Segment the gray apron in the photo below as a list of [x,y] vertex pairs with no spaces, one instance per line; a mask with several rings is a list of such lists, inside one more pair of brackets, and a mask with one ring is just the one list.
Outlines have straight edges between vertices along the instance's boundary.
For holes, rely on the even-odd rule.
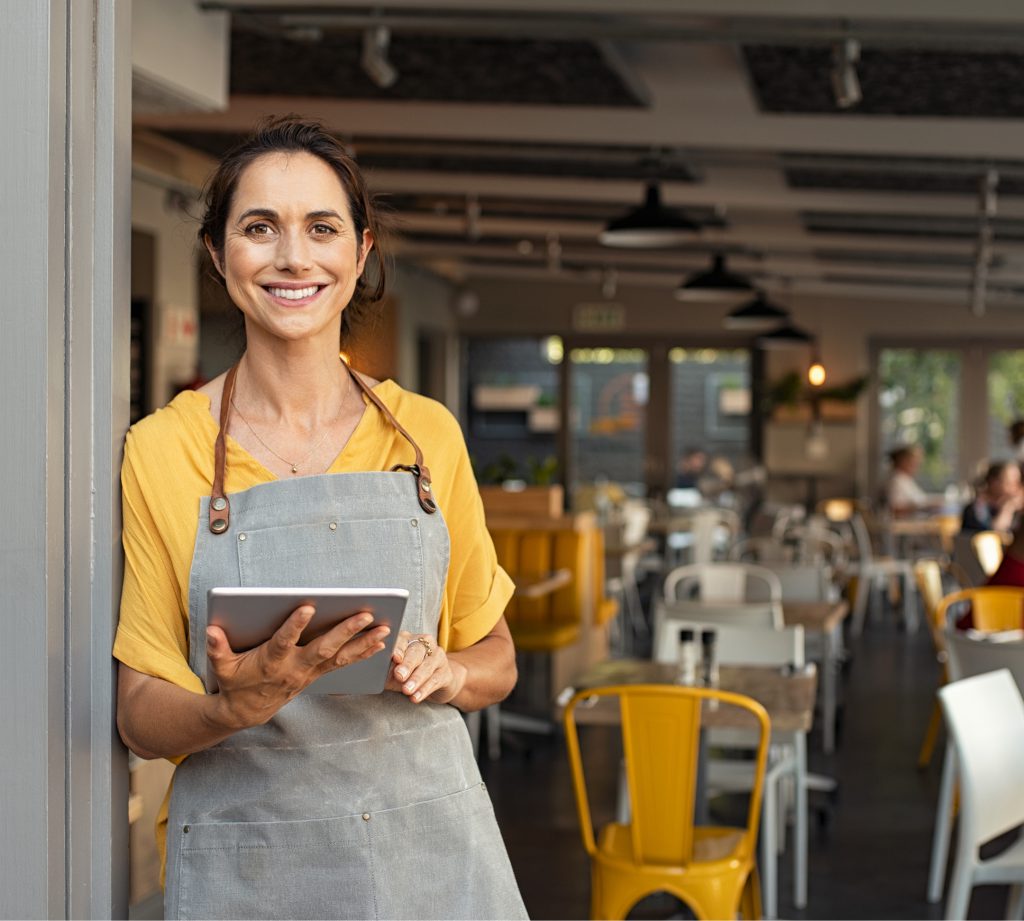
[[[460,713],[451,705],[413,704],[401,694],[386,692],[373,696],[299,695],[264,725],[240,731],[212,748],[190,755],[175,771],[168,824],[165,918],[526,918],[526,913]],[[410,591],[403,629],[435,636],[449,560],[448,530],[431,497],[430,479],[419,449],[378,398],[353,374],[354,381],[415,448],[416,463],[393,471],[328,474],[264,483],[228,497],[223,493],[224,441],[235,369],[226,378],[213,495],[202,500],[189,587],[190,668],[205,675],[206,592],[212,586],[392,586]]]

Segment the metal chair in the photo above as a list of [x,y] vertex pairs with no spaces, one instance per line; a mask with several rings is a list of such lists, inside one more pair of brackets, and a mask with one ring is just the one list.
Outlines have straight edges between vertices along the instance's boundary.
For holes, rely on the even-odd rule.
[[[583,844],[591,860],[591,918],[624,919],[633,905],[654,892],[666,892],[682,900],[699,919],[733,918],[741,908],[744,919],[760,917],[761,909],[755,850],[764,783],[770,724],[763,706],[748,697],[717,690],[669,685],[631,685],[596,688],[577,692],[565,707],[564,724]],[[754,780],[745,827],[698,826],[693,822],[703,702],[711,700],[742,709],[757,729]],[[626,782],[631,810],[629,822],[610,822],[595,836],[575,717],[576,709],[583,700],[612,696],[619,699]]]
[[982,570],[987,577],[991,577],[999,567],[1002,561],[1004,553],[1004,543],[1002,534],[997,531],[987,530],[973,533],[970,538],[972,549]]

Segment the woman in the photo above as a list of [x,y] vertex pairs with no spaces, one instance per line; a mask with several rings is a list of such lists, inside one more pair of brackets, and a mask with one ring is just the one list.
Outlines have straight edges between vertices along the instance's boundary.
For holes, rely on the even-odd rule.
[[[246,349],[238,365],[195,392],[185,392],[128,432],[123,469],[125,576],[115,654],[119,661],[118,724],[125,743],[142,758],[170,758],[178,763],[159,838],[166,843],[165,917],[522,917],[526,914],[458,711],[482,708],[505,697],[515,682],[514,649],[502,613],[513,589],[497,565],[460,429],[445,408],[387,382],[368,381],[339,361],[339,338],[363,296],[365,261],[381,237],[377,216],[358,169],[335,140],[314,123],[287,118],[269,123],[225,157],[209,183],[200,237],[245,323]],[[206,591],[214,585],[381,585],[408,589],[410,598],[383,695],[350,697],[300,694],[319,675],[381,652],[385,626],[360,634],[370,615],[353,617],[304,647],[296,643],[312,609],[299,607],[267,643],[243,654],[232,651],[223,632],[206,624]],[[219,692],[206,695],[201,682],[208,655]],[[384,290],[384,262],[379,277],[367,300],[379,300]]]
[[896,517],[905,517],[916,512],[937,510],[940,504],[938,500],[928,496],[917,483],[915,478],[923,458],[921,450],[918,446],[904,446],[892,450],[889,455],[891,469],[884,491],[884,502],[890,513]]
[[991,464],[986,471],[983,484],[975,501],[965,507],[962,516],[962,531],[996,530],[1006,532],[1015,530],[1020,518],[1020,513],[1024,500],[1022,493],[1020,468],[1015,461],[1004,461]]

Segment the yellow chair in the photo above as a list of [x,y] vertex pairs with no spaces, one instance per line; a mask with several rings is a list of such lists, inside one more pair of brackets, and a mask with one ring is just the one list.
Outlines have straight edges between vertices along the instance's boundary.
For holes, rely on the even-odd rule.
[[992,632],[1015,629],[1020,629],[1024,623],[1024,588],[999,586],[985,586],[962,590],[943,597],[936,610],[934,621],[945,629],[948,609],[958,602],[970,601],[973,625],[976,630]]
[[[626,685],[579,691],[570,701],[563,716],[583,843],[591,860],[591,919],[624,919],[636,902],[656,892],[666,892],[682,900],[701,919],[734,918],[740,909],[744,918],[761,917],[760,892],[755,853],[770,729],[766,710],[753,699],[724,691],[669,685]],[[750,796],[746,827],[694,826],[694,806],[702,701],[710,699],[747,710],[759,730],[754,786]],[[580,701],[596,697],[619,698],[626,781],[631,809],[630,823],[609,822],[595,839],[575,719],[575,711]]]
[[971,546],[985,575],[991,577],[999,567],[1003,559],[1004,549],[1003,536],[997,531],[988,530],[977,532],[971,536]]
[[[936,620],[936,614],[943,596],[942,571],[939,561],[932,559],[924,559],[916,562],[914,566],[915,579],[924,607],[926,618],[931,630],[937,661],[940,667],[939,686],[944,685],[948,679],[946,668],[946,649],[944,625]],[[918,757],[918,767],[922,770],[927,768],[932,758],[942,724],[942,712],[936,696]]]

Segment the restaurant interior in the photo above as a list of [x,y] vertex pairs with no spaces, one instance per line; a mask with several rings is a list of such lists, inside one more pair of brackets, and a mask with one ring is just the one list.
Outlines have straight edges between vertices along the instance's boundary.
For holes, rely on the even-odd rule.
[[[506,615],[516,643],[519,683],[509,699],[466,720],[528,910],[533,918],[902,918],[1024,916],[1019,887],[1024,881],[1024,786],[1013,781],[1024,756],[1024,578],[1014,587],[1024,426],[1024,236],[1024,6],[995,0],[775,0],[576,0],[343,2],[339,0],[133,0],[132,293],[132,421],[226,370],[240,352],[238,313],[208,276],[195,244],[201,187],[219,157],[264,116],[294,113],[318,119],[349,148],[398,226],[391,288],[378,314],[342,345],[355,368],[443,402],[462,425],[498,559],[517,586]],[[173,766],[131,758],[131,917],[162,917],[153,823]]]

